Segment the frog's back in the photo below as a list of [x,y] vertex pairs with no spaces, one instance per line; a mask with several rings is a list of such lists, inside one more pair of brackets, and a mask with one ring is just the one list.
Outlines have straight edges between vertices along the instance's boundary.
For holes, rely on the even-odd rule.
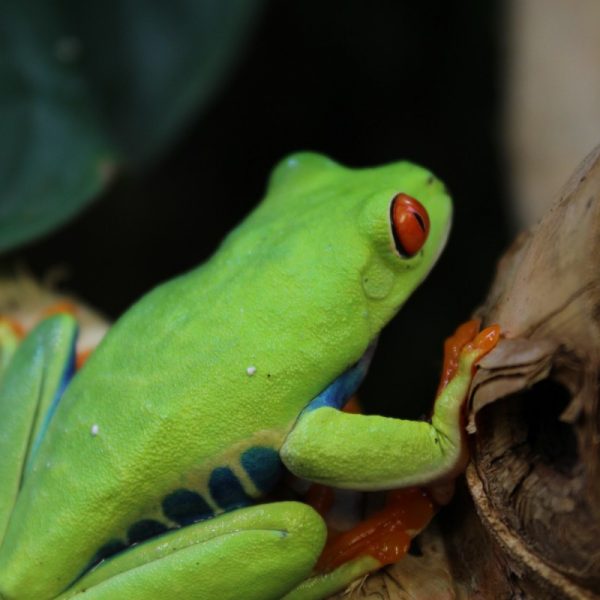
[[[54,589],[64,589],[90,562],[147,536],[251,502],[271,487],[280,471],[279,446],[302,409],[331,379],[321,368],[334,343],[360,354],[361,339],[322,339],[328,323],[314,323],[307,328],[305,321],[311,287],[279,263],[280,274],[265,265],[250,272],[246,264],[222,266],[229,258],[227,251],[202,267],[154,290],[124,316],[74,379],[56,411],[19,498],[0,560],[0,580],[10,590],[10,580],[27,581],[31,559],[39,565],[39,570],[60,581]],[[65,558],[52,550],[68,547],[69,561],[77,563],[77,572],[62,571]],[[289,333],[302,331],[302,345]],[[339,372],[349,364],[340,356]]]
[[[250,297],[244,303],[229,283],[211,277],[212,266],[208,265],[155,290],[122,319],[70,385],[53,418],[19,498],[4,547],[11,555],[0,558],[0,577],[10,590],[10,578],[20,579],[19,569],[30,570],[25,555],[35,560],[40,571],[64,578],[58,589],[66,588],[75,574],[61,571],[52,548],[69,546],[69,553],[78,558],[80,572],[89,562],[158,533],[250,503],[274,485],[281,468],[278,451],[282,441],[302,407],[319,389],[308,384],[305,395],[290,381],[302,365],[284,362],[280,344],[257,343],[265,337],[261,327],[278,328],[264,321],[278,318],[253,305]],[[80,529],[82,536],[73,540],[73,531]]]

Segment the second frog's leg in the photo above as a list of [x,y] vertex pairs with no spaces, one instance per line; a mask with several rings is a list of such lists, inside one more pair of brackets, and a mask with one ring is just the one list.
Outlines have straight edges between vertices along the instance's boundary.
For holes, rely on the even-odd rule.
[[15,320],[0,315],[0,379],[7,368],[20,342],[25,336],[25,332],[21,325]]
[[406,490],[396,490],[388,493],[387,505],[348,531],[331,535],[318,561],[313,575],[284,597],[284,600],[317,600],[328,596],[347,587],[351,582],[364,575],[400,560],[408,550],[411,540],[426,527],[433,516],[435,509],[426,492],[416,488],[411,488]]
[[72,373],[74,357],[74,346],[77,328],[74,320],[69,315],[57,315],[42,322],[18,345],[2,377],[0,390],[0,543],[4,535],[6,527],[20,488],[55,407]]
[[163,600],[167,598],[184,598],[188,600],[278,600],[309,576],[325,542],[325,524],[312,508],[298,502],[279,502],[240,509],[165,534],[131,548],[102,563],[78,581],[56,600],[77,600],[80,596],[86,600],[111,600],[115,598],[126,598],[130,600]]

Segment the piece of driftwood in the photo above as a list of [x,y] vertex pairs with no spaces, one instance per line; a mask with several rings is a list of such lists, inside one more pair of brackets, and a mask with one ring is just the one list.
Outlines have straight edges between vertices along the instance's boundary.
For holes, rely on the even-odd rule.
[[438,519],[439,533],[428,532],[419,557],[412,556],[350,588],[337,598],[419,599],[424,598],[495,599],[600,599],[600,416],[599,412],[600,344],[600,146],[583,163],[565,188],[560,200],[534,229],[520,236],[500,261],[496,278],[485,304],[476,312],[485,325],[499,322],[504,336],[495,350],[481,362],[470,392],[468,415],[472,456],[467,472],[450,506],[442,511]]
[[461,559],[461,544],[466,544],[470,531],[464,530],[465,539],[455,534],[453,549],[460,578],[468,578],[471,592],[492,598],[600,598],[600,442],[598,401],[600,362],[600,146],[587,158],[566,186],[559,201],[533,230],[519,237],[501,261],[493,287],[479,313],[485,324],[499,322],[505,338],[481,363],[471,390],[469,427],[474,432],[472,460],[467,472],[467,482],[479,519],[475,526],[482,531],[472,543],[492,547],[494,559],[481,561],[474,558],[468,566]]

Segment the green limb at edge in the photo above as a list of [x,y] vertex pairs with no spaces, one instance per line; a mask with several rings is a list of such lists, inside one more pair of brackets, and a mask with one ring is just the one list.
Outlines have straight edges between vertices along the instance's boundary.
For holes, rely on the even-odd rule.
[[312,508],[298,502],[281,502],[240,509],[203,522],[191,525],[148,541],[106,561],[86,575],[60,596],[58,600],[77,599],[83,593],[86,600],[107,600],[115,598],[127,598],[131,600],[163,600],[167,598],[185,598],[191,600],[238,600],[278,600],[309,576],[325,542],[326,532],[324,522]]
[[0,491],[0,543],[3,538],[18,494],[32,462],[36,447],[41,439],[51,409],[58,400],[72,356],[77,327],[73,318],[67,315],[56,315],[43,321],[25,338],[17,348],[3,374],[0,386],[0,480],[2,484]]
[[283,597],[282,600],[320,600],[346,588],[352,582],[360,577],[380,568],[381,564],[374,558],[369,556],[363,556],[345,563],[331,572],[315,575],[307,579],[294,589]]
[[330,407],[323,407],[303,414],[285,440],[280,453],[285,466],[296,476],[335,487],[369,491],[408,487],[429,484],[435,481],[456,476],[463,468],[467,459],[466,436],[462,415],[462,408],[472,377],[471,368],[478,355],[474,352],[461,356],[458,371],[436,399],[431,423],[423,421],[412,421],[378,416],[346,413]]

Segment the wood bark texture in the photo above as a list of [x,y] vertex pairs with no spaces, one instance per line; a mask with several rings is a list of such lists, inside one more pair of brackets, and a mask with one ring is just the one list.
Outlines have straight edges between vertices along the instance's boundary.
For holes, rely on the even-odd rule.
[[[469,428],[474,431],[472,460],[467,473],[467,481],[486,540],[494,547],[496,560],[469,570],[469,578],[476,577],[485,597],[578,598],[600,598],[600,510],[598,385],[600,370],[600,146],[583,163],[565,187],[561,198],[534,229],[519,237],[500,262],[495,282],[479,314],[485,324],[499,322],[505,337],[495,350],[482,361],[471,390]],[[485,589],[492,568],[503,575],[504,588]]]

